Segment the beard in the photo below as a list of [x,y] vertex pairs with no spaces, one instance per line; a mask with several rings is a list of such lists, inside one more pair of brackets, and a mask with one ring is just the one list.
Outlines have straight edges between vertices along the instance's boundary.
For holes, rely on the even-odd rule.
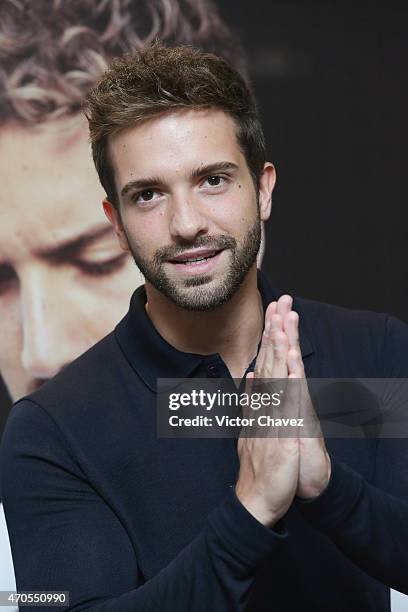
[[[213,310],[224,304],[233,297],[242,284],[248,272],[256,261],[257,254],[261,243],[261,222],[258,209],[256,219],[247,231],[241,245],[231,235],[203,236],[197,237],[194,243],[185,243],[178,245],[163,247],[157,250],[152,259],[148,260],[142,257],[133,246],[128,236],[128,244],[136,265],[149,283],[178,306],[184,309],[192,311],[208,311]],[[227,270],[223,273],[219,279],[214,279],[211,274],[200,274],[183,279],[173,279],[165,270],[164,263],[189,250],[206,247],[212,250],[230,250],[230,256]]]

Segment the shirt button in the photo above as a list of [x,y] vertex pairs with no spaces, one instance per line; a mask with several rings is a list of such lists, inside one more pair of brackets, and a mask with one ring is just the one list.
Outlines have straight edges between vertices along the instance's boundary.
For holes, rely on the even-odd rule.
[[215,365],[209,365],[207,369],[208,377],[213,378],[217,377],[218,373],[217,369]]

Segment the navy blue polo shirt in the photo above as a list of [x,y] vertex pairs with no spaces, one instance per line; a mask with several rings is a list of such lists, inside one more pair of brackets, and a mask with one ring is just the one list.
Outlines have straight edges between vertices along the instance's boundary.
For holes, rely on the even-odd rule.
[[[203,356],[177,351],[158,334],[145,311],[146,296],[143,286],[134,292],[128,313],[113,332],[32,395],[19,401],[12,409],[3,438],[1,458],[4,507],[9,530],[18,590],[70,591],[70,610],[199,612],[239,610],[264,611],[381,612],[389,610],[389,586],[408,593],[408,447],[406,439],[327,439],[333,472],[326,490],[311,502],[296,498],[285,516],[271,530],[261,524],[241,504],[233,491],[239,469],[235,439],[158,439],[156,435],[156,382],[160,377],[229,377],[229,373],[219,354]],[[299,313],[302,356],[308,377],[408,377],[408,327],[392,317],[351,310],[295,298],[294,307]],[[258,281],[264,307],[279,296],[260,273]]]

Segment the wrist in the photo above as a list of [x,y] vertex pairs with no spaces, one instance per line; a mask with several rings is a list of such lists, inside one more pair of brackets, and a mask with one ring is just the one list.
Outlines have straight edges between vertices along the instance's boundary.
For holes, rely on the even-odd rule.
[[240,502],[251,515],[259,522],[263,525],[269,528],[273,527],[278,521],[281,517],[279,514],[268,509],[262,501],[255,498],[245,497],[241,497],[237,491],[236,496]]
[[317,481],[308,484],[308,486],[298,487],[297,497],[301,499],[312,500],[320,496],[324,492],[328,485],[330,480],[331,474],[331,460],[329,454],[325,450],[325,465],[324,476]]

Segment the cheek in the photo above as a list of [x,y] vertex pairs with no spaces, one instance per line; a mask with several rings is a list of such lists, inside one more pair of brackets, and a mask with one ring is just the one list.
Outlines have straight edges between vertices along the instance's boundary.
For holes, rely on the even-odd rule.
[[8,365],[12,364],[14,369],[20,361],[20,357],[22,342],[21,310],[18,297],[16,296],[11,297],[0,296],[0,334],[1,338],[0,351],[0,371],[3,371]]
[[239,231],[239,228],[244,226],[256,218],[256,212],[257,208],[256,199],[253,192],[241,185],[241,189],[238,184],[231,193],[225,196],[220,196],[218,200],[209,207],[209,214],[214,223],[232,233]]
[[217,216],[216,225],[216,231],[219,233],[231,234],[233,237],[240,238],[242,234],[246,233],[249,227],[255,219],[253,211],[246,211],[234,209],[225,214],[224,213]]
[[169,222],[163,210],[159,210],[151,214],[141,215],[141,218],[130,222],[127,226],[126,231],[131,248],[138,254],[147,259],[150,259],[160,247],[170,244],[171,240],[169,236]]

